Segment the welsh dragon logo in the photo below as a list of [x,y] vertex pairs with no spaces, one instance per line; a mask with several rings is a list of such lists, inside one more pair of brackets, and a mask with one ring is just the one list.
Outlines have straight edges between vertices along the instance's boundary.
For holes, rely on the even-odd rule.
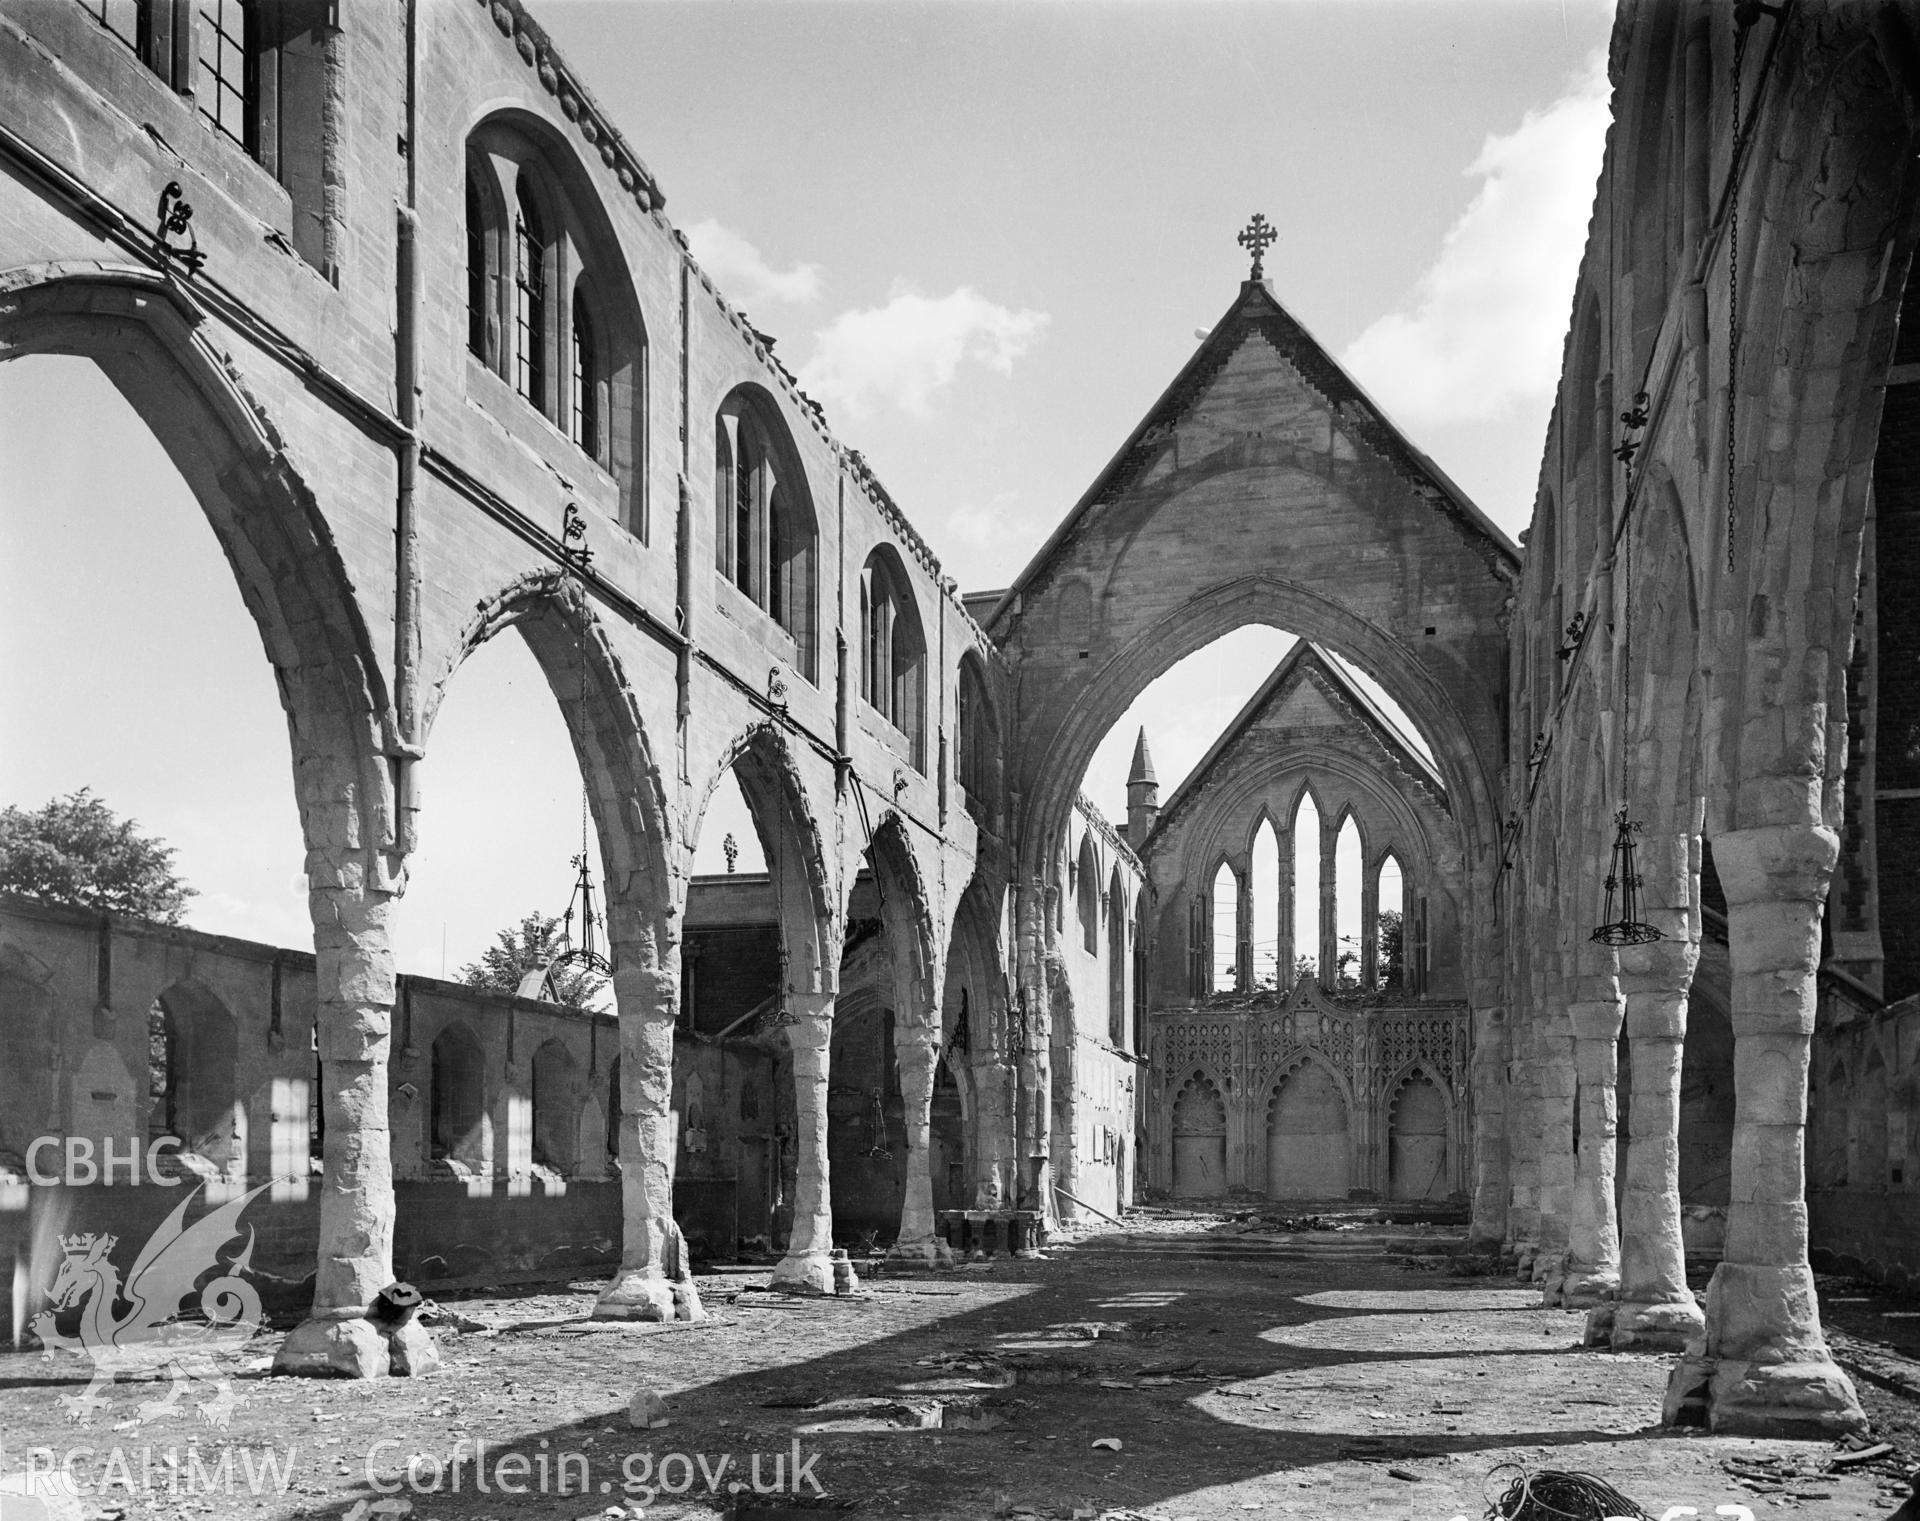
[[[186,1226],[186,1212],[201,1190],[188,1194],[147,1241],[123,1283],[110,1257],[118,1238],[87,1233],[62,1238],[63,1258],[47,1295],[54,1308],[36,1314],[32,1327],[49,1359],[57,1349],[90,1358],[94,1368],[89,1386],[79,1394],[59,1396],[72,1422],[85,1425],[110,1404],[104,1393],[118,1377],[171,1377],[165,1397],[138,1403],[136,1421],[143,1422],[173,1414],[196,1381],[212,1392],[196,1405],[203,1421],[224,1428],[244,1399],[235,1395],[220,1359],[239,1352],[263,1320],[259,1293],[243,1276],[250,1264],[255,1239],[249,1227],[241,1253],[222,1269],[221,1251],[241,1233],[237,1217],[271,1183],[264,1183]],[[82,1306],[77,1337],[57,1330],[55,1312]],[[188,1302],[197,1299],[198,1316],[187,1320]],[[209,1270],[221,1272],[200,1287]]]

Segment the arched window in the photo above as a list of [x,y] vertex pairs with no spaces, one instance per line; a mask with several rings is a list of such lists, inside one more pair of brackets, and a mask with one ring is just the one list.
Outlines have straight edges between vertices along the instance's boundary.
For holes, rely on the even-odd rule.
[[513,377],[516,390],[536,408],[549,413],[546,359],[547,335],[546,281],[549,260],[546,229],[523,175],[517,190],[514,222],[513,311],[514,325]]
[[1124,1049],[1126,1044],[1126,983],[1129,970],[1127,952],[1127,918],[1123,885],[1117,867],[1110,881],[1106,902],[1108,950],[1109,1040],[1114,1047]]
[[1098,955],[1099,903],[1100,891],[1097,879],[1097,863],[1090,833],[1082,836],[1075,876],[1076,906],[1083,948],[1088,955]]
[[1281,869],[1279,843],[1271,818],[1263,815],[1255,833],[1251,856],[1251,879],[1249,895],[1252,914],[1250,931],[1253,985],[1257,989],[1274,989],[1284,985],[1280,961],[1283,939],[1280,922],[1280,879]]
[[1148,1008],[1147,977],[1147,944],[1141,917],[1141,895],[1136,895],[1129,914],[1128,928],[1131,945],[1132,1008],[1133,1030],[1132,1050],[1145,1053],[1147,1047],[1146,1027]]
[[1375,900],[1377,904],[1374,942],[1376,947],[1374,982],[1378,988],[1388,991],[1404,991],[1406,983],[1405,891],[1403,873],[1397,858],[1389,853],[1377,868]]
[[994,763],[998,748],[997,728],[978,657],[970,653],[962,658],[959,667],[956,740],[958,781],[973,802],[987,806],[994,795]]
[[602,380],[596,326],[584,280],[576,282],[572,299],[571,334],[572,371],[571,375],[569,433],[576,445],[585,453],[599,461],[602,455],[601,396]]
[[531,1161],[559,1172],[570,1172],[576,1164],[580,1100],[577,1063],[562,1041],[555,1039],[544,1042],[534,1053],[532,1064]]
[[[646,336],[636,297],[617,239],[595,196],[592,183],[563,140],[546,125],[514,113],[484,122],[469,139],[466,166],[467,347],[481,365],[498,375],[618,484],[622,524],[644,539]],[[483,405],[495,399],[480,391]]]
[[1322,936],[1321,849],[1321,827],[1319,811],[1310,791],[1303,789],[1294,815],[1293,833],[1294,966],[1290,973],[1290,982],[1302,976],[1328,981],[1320,962]]
[[862,695],[868,706],[907,738],[909,761],[917,769],[924,769],[923,748],[925,656],[926,645],[917,610],[897,555],[885,546],[871,553],[861,575]]
[[1211,991],[1212,937],[1211,918],[1212,890],[1210,885],[1206,890],[1194,894],[1189,903],[1188,926],[1188,995],[1196,999],[1204,997]]
[[1342,822],[1336,837],[1334,872],[1335,878],[1334,912],[1335,966],[1333,970],[1334,986],[1344,990],[1355,990],[1361,985],[1362,897],[1363,844],[1355,818],[1349,812]]
[[609,1066],[606,1118],[605,1150],[610,1163],[617,1168],[620,1156],[620,1135],[622,1116],[621,1058],[616,1054]]
[[804,474],[772,403],[743,389],[733,393],[719,411],[716,423],[715,565],[720,575],[793,637],[795,669],[809,682],[817,682],[817,532]]
[[1209,990],[1238,989],[1239,902],[1239,883],[1237,875],[1227,862],[1221,861],[1215,870],[1211,886],[1211,976]]
[[479,1173],[489,1170],[485,1129],[484,1061],[477,1039],[462,1026],[454,1025],[442,1031],[433,1043],[431,1054],[430,1103],[430,1157],[436,1161],[458,1162]]
[[177,1124],[177,1108],[179,1095],[178,1069],[176,1063],[178,1043],[173,1019],[161,1002],[156,1000],[150,1008],[148,1018],[149,1109],[148,1128],[150,1139],[179,1135]]
[[244,1174],[247,1136],[246,1106],[238,1092],[239,1039],[237,1022],[219,999],[204,987],[184,982],[167,987],[150,1008],[148,1017],[149,1137],[177,1136],[184,1149],[236,1177]]

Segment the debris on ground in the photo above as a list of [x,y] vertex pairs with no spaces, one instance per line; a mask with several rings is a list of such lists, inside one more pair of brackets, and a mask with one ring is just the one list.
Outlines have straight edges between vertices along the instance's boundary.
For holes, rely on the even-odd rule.
[[628,1424],[635,1429],[655,1429],[665,1427],[668,1423],[664,1402],[658,1393],[643,1385],[634,1392],[628,1403]]
[[421,1324],[436,1328],[450,1329],[460,1332],[489,1332],[496,1329],[487,1322],[471,1317],[456,1309],[442,1305],[432,1299],[426,1299],[419,1306],[415,1317]]

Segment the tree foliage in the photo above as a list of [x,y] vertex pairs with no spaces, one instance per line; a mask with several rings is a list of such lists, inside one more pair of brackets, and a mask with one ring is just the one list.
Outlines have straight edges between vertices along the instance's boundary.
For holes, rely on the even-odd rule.
[[1402,913],[1396,910],[1381,909],[1378,916],[1378,942],[1379,984],[1384,989],[1401,989],[1404,981],[1404,938]]
[[134,820],[119,818],[105,802],[85,787],[30,812],[13,805],[0,812],[0,890],[26,895],[47,903],[76,906],[171,924],[178,923],[187,900],[196,894],[173,870],[174,848],[141,832]]
[[[465,985],[513,994],[530,973],[543,972],[566,947],[560,918],[535,911],[528,914],[515,926],[499,931],[495,943],[484,951],[478,961],[462,966],[456,978]],[[609,982],[605,974],[583,963],[570,963],[558,971],[554,978],[556,1001],[568,1007],[591,1010],[602,1007],[602,996]]]

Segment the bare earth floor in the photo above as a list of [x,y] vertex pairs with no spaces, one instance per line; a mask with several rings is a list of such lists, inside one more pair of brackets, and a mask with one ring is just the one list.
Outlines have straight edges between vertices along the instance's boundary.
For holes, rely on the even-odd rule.
[[[702,1517],[794,1504],[733,1489],[778,1478],[815,1506],[913,1518],[1272,1515],[1477,1520],[1512,1473],[1497,1465],[1588,1470],[1660,1516],[1673,1507],[1745,1506],[1754,1517],[1860,1518],[1890,1513],[1908,1490],[1892,1476],[1919,1446],[1920,1406],[1905,1389],[1915,1320],[1907,1307],[1851,1286],[1824,1285],[1875,1425],[1899,1450],[1884,1463],[1829,1475],[1830,1447],[1667,1433],[1656,1426],[1667,1359],[1577,1350],[1580,1316],[1539,1307],[1537,1291],[1500,1278],[1454,1276],[1446,1259],[1411,1257],[1404,1229],[1272,1235],[1190,1218],[1158,1221],[1054,1246],[1047,1260],[873,1277],[859,1298],[808,1301],[761,1292],[765,1272],[715,1273],[700,1282],[712,1319],[688,1329],[588,1323],[592,1283],[442,1301],[482,1330],[436,1329],[446,1365],[428,1378],[363,1384],[270,1378],[263,1370],[274,1336],[248,1347],[230,1425],[210,1426],[191,1407],[136,1420],[158,1385],[122,1385],[90,1425],[71,1424],[59,1402],[85,1381],[74,1360],[0,1353],[0,1468],[17,1477],[35,1446],[72,1454],[79,1501],[45,1506],[0,1494],[0,1517],[376,1518],[403,1515],[466,1521],[605,1516]],[[633,1429],[627,1402],[643,1386],[663,1397],[665,1426]]]

